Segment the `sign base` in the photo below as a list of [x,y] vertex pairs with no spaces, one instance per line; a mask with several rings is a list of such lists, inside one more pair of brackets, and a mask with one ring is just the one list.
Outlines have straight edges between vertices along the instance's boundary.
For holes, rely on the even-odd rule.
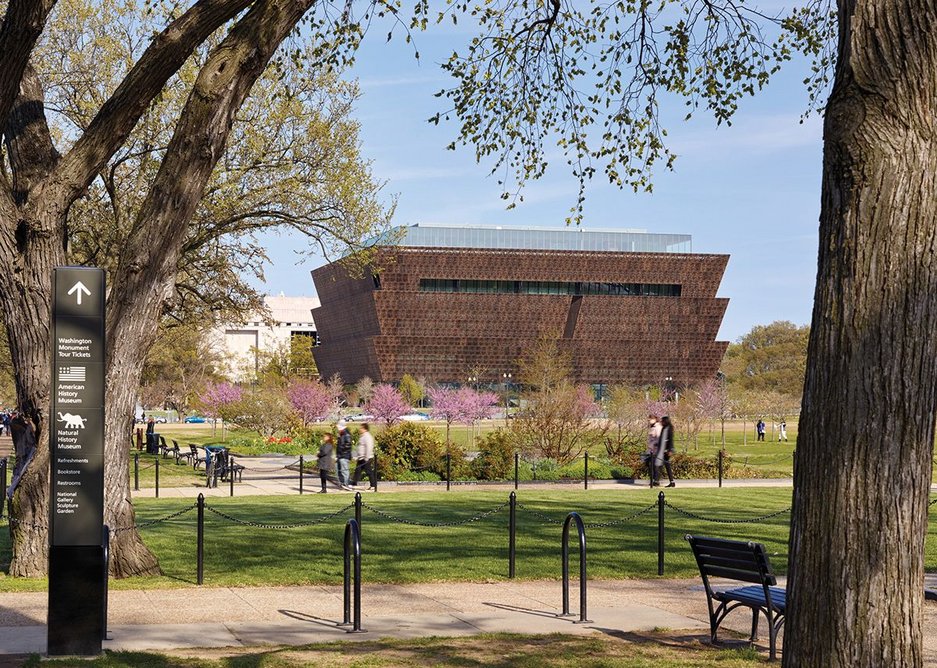
[[105,553],[102,546],[50,546],[49,557],[49,596],[47,652],[49,656],[92,656],[101,654],[106,612]]

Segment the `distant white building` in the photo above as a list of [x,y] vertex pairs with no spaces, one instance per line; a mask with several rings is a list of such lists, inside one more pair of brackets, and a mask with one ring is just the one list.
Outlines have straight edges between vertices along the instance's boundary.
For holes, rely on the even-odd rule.
[[290,297],[282,295],[276,296],[266,296],[264,300],[269,312],[269,321],[260,314],[249,315],[244,323],[222,323],[215,329],[215,338],[223,357],[224,373],[233,380],[239,380],[258,370],[264,353],[271,353],[290,345],[293,336],[310,336],[315,342],[316,328],[311,311],[321,305],[317,297]]

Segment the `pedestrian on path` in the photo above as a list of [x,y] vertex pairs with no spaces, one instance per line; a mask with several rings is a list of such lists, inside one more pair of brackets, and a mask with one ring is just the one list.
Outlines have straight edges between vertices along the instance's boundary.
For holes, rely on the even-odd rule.
[[327,493],[327,484],[329,476],[334,467],[334,456],[333,439],[330,433],[323,434],[317,457],[317,464],[319,469],[321,484],[321,489],[319,493]]
[[783,438],[783,441],[788,441],[786,430],[786,421],[782,420],[779,425],[779,434],[778,439],[779,443]]
[[339,485],[344,489],[350,489],[349,485],[350,477],[349,479],[350,462],[352,455],[352,440],[345,421],[340,419],[336,424],[339,434],[337,448],[337,477]]
[[765,435],[766,427],[765,422],[760,418],[756,426],[757,436],[756,441],[765,441]]
[[651,414],[648,417],[648,427],[647,448],[642,458],[646,464],[648,469],[648,473],[652,486],[656,486],[657,482],[655,459],[657,455],[660,441],[661,427],[658,416]]
[[668,415],[661,418],[661,428],[657,453],[655,460],[655,476],[654,484],[659,486],[660,474],[660,468],[663,466],[666,470],[669,480],[667,487],[675,487],[675,483],[670,458],[671,454],[674,450],[674,431],[672,423]]
[[374,439],[369,431],[369,423],[362,423],[360,427],[360,433],[358,441],[356,457],[357,461],[352,486],[357,486],[359,483],[363,474],[367,476],[370,484],[370,487],[376,489],[376,485],[375,474],[373,469],[374,449]]

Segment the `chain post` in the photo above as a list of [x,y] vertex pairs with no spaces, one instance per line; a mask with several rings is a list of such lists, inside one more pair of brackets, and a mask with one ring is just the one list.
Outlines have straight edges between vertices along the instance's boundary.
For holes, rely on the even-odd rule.
[[3,457],[0,461],[0,519],[3,515],[3,505],[2,500],[6,498],[7,486],[7,475],[8,461],[7,457]]
[[234,474],[235,458],[229,451],[227,459],[228,468],[229,484],[229,496],[232,497],[234,496]]
[[379,471],[378,462],[378,454],[376,450],[375,450],[373,458],[373,475],[374,477],[373,484],[375,494],[378,490]]
[[519,453],[515,451],[514,458],[514,487],[516,491],[518,489],[519,479]]
[[446,490],[450,492],[451,476],[451,454],[447,452],[446,457]]
[[139,453],[134,453],[134,490],[139,492]]
[[302,495],[303,493],[304,463],[304,459],[303,455],[299,455],[299,494]]
[[204,560],[204,515],[205,503],[204,494],[200,493],[197,498],[197,585],[203,585]]
[[516,492],[511,491],[509,498],[509,578],[515,578],[516,549]]
[[[347,520],[345,528],[343,546],[344,567],[343,572],[343,608],[344,616],[343,623],[338,626],[353,626],[346,632],[353,633],[366,633],[361,627],[361,551],[360,530],[355,520]],[[354,620],[351,619],[351,576],[352,558],[353,560],[354,594]]]
[[588,451],[585,452],[584,467],[584,489],[588,491],[588,481],[589,473],[588,475],[589,465],[589,455]]
[[722,489],[723,483],[723,470],[724,452],[723,448],[718,451],[718,487]]
[[159,498],[159,477],[160,463],[160,459],[158,456],[155,461],[155,498]]
[[665,495],[662,490],[658,496],[658,576],[664,576],[664,523],[665,501]]

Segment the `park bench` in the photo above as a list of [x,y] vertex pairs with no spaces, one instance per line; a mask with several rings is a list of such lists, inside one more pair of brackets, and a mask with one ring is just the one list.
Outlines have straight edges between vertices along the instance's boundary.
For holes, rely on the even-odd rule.
[[203,458],[199,455],[198,451],[198,447],[194,444],[189,444],[191,461],[194,469],[198,469],[204,462]]
[[[768,622],[769,640],[769,660],[775,660],[777,635],[783,623],[786,610],[786,590],[775,586],[777,582],[763,544],[690,535],[686,535],[698,565],[706,593],[710,621],[712,642],[716,644],[718,628],[729,612],[739,607],[748,607],[752,612],[751,643],[757,640],[759,615],[764,614]],[[710,582],[709,577],[721,578],[754,584],[748,586],[715,592]]]
[[173,444],[172,451],[177,465],[180,464],[180,460],[187,464],[191,462],[193,456],[193,452],[183,452],[180,448],[179,444],[175,439],[171,439]]
[[172,449],[168,445],[165,438],[161,434],[158,438],[159,440],[159,444],[158,449],[160,454],[164,459],[173,455]]
[[222,481],[228,481],[230,476],[240,482],[242,477],[242,473],[245,467],[241,465],[233,463],[228,449],[224,448],[211,453],[211,461],[209,465],[208,475],[211,486],[216,487],[219,479]]

